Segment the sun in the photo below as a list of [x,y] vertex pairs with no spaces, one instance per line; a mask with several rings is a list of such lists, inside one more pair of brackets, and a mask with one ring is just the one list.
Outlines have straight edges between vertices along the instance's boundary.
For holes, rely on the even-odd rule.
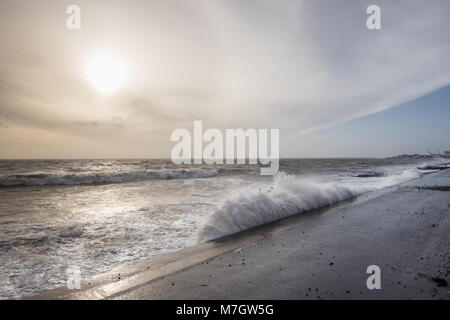
[[123,66],[118,59],[114,59],[113,57],[105,56],[99,56],[94,58],[88,63],[86,73],[88,79],[95,88],[102,93],[107,94],[111,94],[118,90],[123,84],[125,76],[125,71]]

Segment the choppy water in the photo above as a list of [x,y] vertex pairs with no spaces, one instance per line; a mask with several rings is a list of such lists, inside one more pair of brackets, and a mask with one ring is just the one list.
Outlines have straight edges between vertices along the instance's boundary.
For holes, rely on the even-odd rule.
[[66,285],[67,269],[72,266],[80,267],[82,278],[104,272],[116,267],[166,253],[282,218],[327,205],[365,193],[419,177],[427,171],[416,169],[426,163],[443,163],[444,159],[416,160],[384,159],[293,159],[280,161],[280,173],[275,177],[259,176],[259,167],[246,165],[212,166],[176,166],[166,160],[0,160],[0,298],[7,299],[25,297],[50,288]]

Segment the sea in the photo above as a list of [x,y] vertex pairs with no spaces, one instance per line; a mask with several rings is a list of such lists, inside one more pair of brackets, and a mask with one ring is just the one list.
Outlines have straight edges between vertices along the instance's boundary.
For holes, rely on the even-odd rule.
[[141,159],[135,160],[1,160],[0,166],[0,299],[18,299],[30,296],[44,290],[66,285],[69,270],[79,270],[83,279],[115,268],[219,238],[267,223],[396,185],[434,171],[433,165],[448,163],[448,159],[353,159],[281,159],[279,173],[273,176],[261,176],[259,165],[175,165],[169,160]]

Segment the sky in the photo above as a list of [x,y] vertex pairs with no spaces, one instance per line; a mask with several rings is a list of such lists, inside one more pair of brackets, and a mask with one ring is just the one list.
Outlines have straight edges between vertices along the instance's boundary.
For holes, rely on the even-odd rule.
[[[0,8],[0,158],[168,158],[175,143],[170,141],[171,132],[178,128],[193,129],[193,120],[202,120],[205,128],[280,128],[280,156],[285,157],[332,157],[387,156],[402,153],[424,153],[428,149],[448,150],[448,126],[443,119],[449,119],[450,49],[450,2],[446,0],[351,0],[347,1],[317,0],[276,1],[272,0],[179,0],[157,1],[44,0],[40,1],[1,0]],[[114,80],[118,73],[92,76],[91,69],[99,59],[108,60],[123,73],[122,86],[106,94],[95,85],[95,80]],[[370,30],[366,27],[367,7],[373,3],[381,7],[381,30]],[[81,30],[68,30],[66,7],[76,3],[81,9]]]
[[[424,154],[428,152],[441,153],[450,149],[450,85],[426,95],[380,112],[345,122],[329,128],[310,133],[301,138],[316,142],[305,144],[310,148],[304,150],[305,154],[318,154],[322,157],[341,157],[350,154],[354,157],[373,157],[376,150],[376,157],[387,157],[400,154]],[[322,149],[322,145],[327,145],[327,150]],[[302,139],[297,139],[300,144]]]

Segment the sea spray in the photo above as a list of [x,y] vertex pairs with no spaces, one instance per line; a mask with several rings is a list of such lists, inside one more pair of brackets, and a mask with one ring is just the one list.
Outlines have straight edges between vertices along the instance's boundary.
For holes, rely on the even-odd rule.
[[331,205],[338,202],[349,199],[367,192],[401,183],[410,180],[418,178],[422,175],[417,168],[409,168],[400,173],[392,174],[382,178],[376,185],[368,186],[340,181],[334,181],[330,182],[322,181],[318,178],[297,176],[280,173],[274,177],[273,184],[256,189],[252,186],[234,192],[223,201],[215,212],[206,218],[205,223],[199,228],[198,241],[207,241],[212,240],[284,218],[311,210]]
[[410,180],[419,178],[423,175],[422,174],[418,169],[414,168],[410,168],[405,170],[398,174],[394,174],[389,176],[384,179],[382,187],[386,187],[404,182]]
[[218,238],[257,226],[310,210],[322,207],[357,196],[367,190],[360,187],[351,188],[342,186],[336,182],[320,182],[311,178],[301,178],[297,176],[280,173],[274,177],[273,185],[264,187],[257,190],[253,187],[245,188],[227,198],[212,215],[208,217],[205,223],[200,229],[198,237],[199,241],[206,241]]

